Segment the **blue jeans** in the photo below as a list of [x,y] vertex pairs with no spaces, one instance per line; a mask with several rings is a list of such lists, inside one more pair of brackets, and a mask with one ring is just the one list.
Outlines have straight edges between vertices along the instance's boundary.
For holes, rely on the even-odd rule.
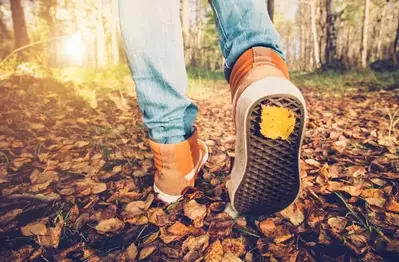
[[[149,130],[149,135],[152,140],[159,143],[168,144],[181,142],[191,135],[193,124],[197,116],[198,108],[186,95],[188,84],[185,66],[183,43],[181,27],[179,16],[179,0],[119,0],[120,25],[126,53],[136,87],[139,106],[143,113],[144,123]],[[215,17],[221,49],[225,60],[225,75],[227,82],[235,62],[241,54],[252,47],[263,46],[271,48],[284,57],[279,42],[279,35],[276,31],[269,17],[264,0],[210,0]]]

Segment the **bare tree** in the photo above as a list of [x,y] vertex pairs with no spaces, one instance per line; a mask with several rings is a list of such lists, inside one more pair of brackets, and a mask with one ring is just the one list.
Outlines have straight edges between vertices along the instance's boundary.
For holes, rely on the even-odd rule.
[[29,44],[29,40],[27,32],[26,24],[25,20],[24,11],[20,0],[10,0],[12,16],[14,32],[15,40],[15,48],[18,48],[26,45]]
[[111,14],[110,18],[111,26],[111,44],[112,56],[112,60],[114,64],[118,64],[119,62],[119,50],[117,28],[116,18],[117,16],[117,4],[116,0],[111,0]]
[[362,69],[367,67],[367,53],[368,47],[367,43],[368,39],[368,26],[369,12],[370,0],[364,0],[364,20],[363,24],[362,43],[361,62]]
[[399,39],[399,15],[398,17],[398,27],[397,25],[396,35],[393,46],[394,56],[396,59],[396,63],[399,63],[399,53],[397,49],[398,49]]
[[325,56],[325,60],[324,69],[330,69],[328,68],[336,69],[337,65],[336,66],[337,58],[337,33],[336,22],[339,16],[339,14],[336,9],[334,5],[334,0],[327,0],[326,2],[327,24],[327,32]]
[[96,3],[96,29],[97,55],[97,67],[102,67],[106,65],[105,46],[105,38],[103,20],[103,11],[102,0],[97,0]]

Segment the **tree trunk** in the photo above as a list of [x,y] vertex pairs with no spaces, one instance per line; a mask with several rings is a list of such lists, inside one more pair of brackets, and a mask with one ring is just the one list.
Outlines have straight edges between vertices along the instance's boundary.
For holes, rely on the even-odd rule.
[[102,13],[102,5],[101,0],[97,0],[96,5],[97,3],[96,18],[96,31],[97,39],[96,37],[97,47],[97,67],[102,67],[106,65],[105,46],[105,40],[104,29]]
[[367,46],[368,38],[368,24],[369,10],[370,0],[364,0],[364,15],[363,30],[362,39],[361,66],[362,68],[366,68],[367,66],[367,58],[368,44]]
[[319,46],[318,41],[316,26],[316,15],[315,10],[316,0],[314,0],[310,3],[311,9],[311,14],[312,32],[313,40],[314,52],[314,56],[316,68],[319,68],[320,66]]
[[387,8],[386,9],[387,4],[382,7],[383,9],[379,23],[379,27],[377,40],[377,44],[376,53],[377,59],[382,59],[382,38],[384,34],[385,24],[385,16]]
[[30,43],[28,38],[26,24],[25,20],[24,11],[20,0],[10,0],[12,16],[14,32],[15,40],[15,48],[18,48],[26,45]]
[[274,0],[267,0],[267,8],[269,16],[272,22],[274,22]]
[[111,15],[110,19],[111,23],[111,40],[112,58],[113,64],[118,64],[119,62],[119,50],[117,28],[116,18],[117,16],[117,3],[115,0],[111,0]]
[[396,57],[396,62],[398,65],[399,61],[399,53],[397,49],[398,49],[399,39],[399,15],[398,17],[398,24],[397,28],[396,35],[393,46],[394,56],[395,59]]
[[337,58],[337,38],[336,21],[338,17],[338,16],[334,9],[333,4],[333,0],[327,0],[326,2],[327,20],[327,37],[326,42],[325,59],[325,63],[324,68],[327,69],[337,69],[337,64],[336,66]]
[[188,0],[180,0],[180,17],[182,28],[183,39],[184,47],[185,52],[184,53],[186,66],[188,64],[191,59],[191,50],[189,50],[190,44],[190,39],[189,21]]

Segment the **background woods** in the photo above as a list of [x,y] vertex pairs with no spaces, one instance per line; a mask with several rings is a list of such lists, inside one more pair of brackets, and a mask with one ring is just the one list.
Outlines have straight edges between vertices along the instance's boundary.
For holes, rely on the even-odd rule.
[[[290,70],[295,71],[313,71],[320,68],[341,70],[345,69],[366,68],[375,61],[388,60],[395,64],[398,60],[399,2],[391,0],[355,0],[351,1],[335,0],[302,0],[276,1],[268,0],[266,5],[281,36],[282,47],[286,54]],[[88,65],[100,67],[111,64],[117,64],[124,59],[117,18],[117,0],[72,1],[68,0],[0,0],[0,34],[2,38],[0,54],[3,58],[15,49],[25,46],[29,43],[44,42],[25,49],[25,52],[34,52],[36,57],[41,57],[40,61],[58,67],[69,64]],[[186,62],[189,67],[202,68],[208,70],[219,70],[223,65],[211,8],[206,0],[181,0],[180,10],[185,51]]]
[[399,0],[270,0],[264,2],[281,36],[281,46],[285,53],[290,70],[290,79],[302,92],[306,100],[308,116],[300,160],[302,189],[297,200],[283,211],[260,218],[243,216],[233,219],[224,211],[230,200],[226,189],[235,155],[235,126],[233,121],[230,88],[223,75],[223,62],[212,11],[207,0],[180,0],[180,13],[188,77],[187,95],[199,106],[197,122],[201,137],[209,147],[210,158],[200,172],[195,187],[188,189],[180,201],[167,205],[159,199],[153,189],[155,167],[132,78],[125,59],[118,23],[117,0],[0,0],[0,262],[29,261],[35,262],[62,261],[109,262],[158,261],[252,262],[273,261],[362,261],[367,262],[398,261],[399,253],[399,24]]

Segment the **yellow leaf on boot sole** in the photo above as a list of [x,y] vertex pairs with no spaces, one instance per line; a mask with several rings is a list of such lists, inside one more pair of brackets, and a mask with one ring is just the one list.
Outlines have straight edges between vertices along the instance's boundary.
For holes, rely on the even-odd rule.
[[295,126],[295,120],[296,120],[294,112],[289,109],[281,107],[270,106],[266,106],[262,105],[261,119],[260,128],[260,132],[263,136],[267,138],[274,139],[280,138],[286,141],[293,131]]

